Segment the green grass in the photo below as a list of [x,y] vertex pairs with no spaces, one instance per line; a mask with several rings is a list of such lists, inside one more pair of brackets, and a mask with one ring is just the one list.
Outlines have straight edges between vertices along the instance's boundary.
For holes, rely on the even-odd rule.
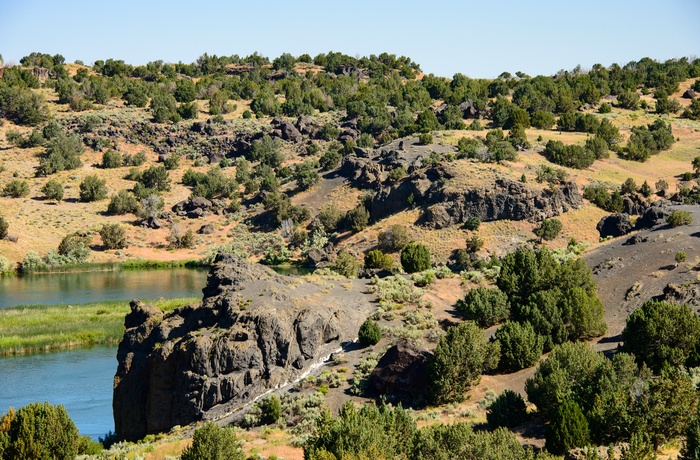
[[[8,356],[43,352],[47,351],[118,343],[123,336],[125,315],[129,312],[129,301],[109,301],[75,305],[36,305],[20,306],[0,310],[0,356]],[[178,307],[198,302],[199,298],[175,298],[171,299],[148,302],[166,312],[171,311]]]
[[203,265],[197,261],[193,260],[179,260],[169,261],[147,260],[128,260],[120,264],[121,269],[126,270],[153,269],[185,268],[191,268],[202,267]]

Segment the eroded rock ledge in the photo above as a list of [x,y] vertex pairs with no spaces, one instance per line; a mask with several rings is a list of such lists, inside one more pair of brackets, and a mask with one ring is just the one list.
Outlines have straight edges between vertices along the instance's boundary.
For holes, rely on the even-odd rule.
[[449,180],[455,177],[449,166],[439,165],[430,168],[394,186],[382,188],[372,201],[370,211],[371,218],[376,221],[407,208],[412,205],[422,208],[420,223],[435,228],[441,228],[465,222],[469,217],[477,217],[484,222],[503,219],[537,221],[559,215],[569,210],[579,208],[584,203],[575,183],[569,182],[560,185],[554,189],[538,189],[506,179],[498,179],[492,184],[477,188],[453,189],[449,186]]
[[320,359],[356,337],[360,326],[372,309],[359,281],[347,281],[354,286],[336,286],[280,276],[265,267],[220,253],[209,274],[201,306],[184,306],[168,314],[139,301],[133,301],[125,321],[126,331],[118,349],[118,369],[115,376],[113,405],[116,435],[119,439],[138,440],[148,434],[166,431],[176,425],[184,425],[247,402],[269,390],[295,380]]

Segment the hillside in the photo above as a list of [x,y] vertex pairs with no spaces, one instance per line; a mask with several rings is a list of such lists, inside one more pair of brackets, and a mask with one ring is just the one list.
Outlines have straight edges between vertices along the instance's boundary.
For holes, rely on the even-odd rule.
[[[22,65],[0,69],[0,272],[7,274],[91,269],[108,262],[177,264],[192,260],[211,269],[202,301],[166,313],[139,301],[131,302],[115,380],[115,441],[148,441],[144,444],[116,443],[107,455],[115,458],[130,452],[179,455],[202,420],[236,426],[246,454],[326,460],[352,458],[560,458],[574,447],[614,445],[633,459],[655,450],[675,459],[688,431],[697,428],[700,319],[698,315],[700,182],[700,59],[649,60],[534,77],[504,73],[492,80],[426,75],[412,59],[387,54],[358,58],[331,52],[314,57],[203,56],[192,64],[153,62],[141,67],[110,59],[87,66],[36,52],[22,60]],[[316,269],[304,277],[284,277],[256,263]],[[553,444],[572,419],[581,438]],[[349,407],[375,401],[382,409]]]

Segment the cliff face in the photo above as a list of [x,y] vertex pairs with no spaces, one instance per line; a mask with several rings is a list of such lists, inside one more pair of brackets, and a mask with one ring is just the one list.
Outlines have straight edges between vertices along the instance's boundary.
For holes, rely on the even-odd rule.
[[414,205],[422,208],[421,223],[434,228],[442,228],[463,222],[470,217],[477,217],[483,221],[502,220],[500,219],[539,221],[582,206],[583,201],[575,183],[565,183],[553,190],[549,189],[539,190],[505,179],[498,179],[492,184],[481,187],[458,190],[449,188],[448,181],[455,176],[448,166],[438,165],[399,183],[398,185],[382,188],[371,203],[370,215],[373,220],[378,220]]
[[201,306],[185,306],[168,314],[135,300],[125,321],[126,331],[118,350],[118,369],[115,376],[113,405],[116,435],[120,439],[137,440],[148,434],[166,431],[176,425],[183,425],[223,412],[297,378],[315,362],[356,337],[361,324],[372,309],[359,285],[349,289],[283,277],[264,267],[225,255],[218,255],[209,275]]

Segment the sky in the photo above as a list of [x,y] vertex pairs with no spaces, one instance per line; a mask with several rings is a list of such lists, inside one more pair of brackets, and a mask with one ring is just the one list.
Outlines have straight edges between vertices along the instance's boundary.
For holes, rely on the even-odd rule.
[[424,72],[449,77],[459,72],[473,78],[493,78],[504,72],[522,71],[530,75],[552,75],[562,69],[570,70],[580,64],[584,70],[597,63],[608,66],[615,62],[621,65],[647,57],[660,61],[687,56],[700,56],[700,0],[508,0],[416,1],[355,0],[343,2],[328,0],[268,0],[264,1],[214,0],[165,1],[157,0],[0,0],[0,53],[6,63],[18,63],[22,57],[34,51],[52,54],[61,53],[69,63],[79,59],[88,65],[99,59],[122,59],[129,64],[140,65],[154,60],[192,62],[204,53],[220,55],[249,55],[256,51],[272,59],[287,51],[296,56],[307,52],[312,56],[330,51],[337,51],[354,56],[387,53],[408,56],[420,65]]

